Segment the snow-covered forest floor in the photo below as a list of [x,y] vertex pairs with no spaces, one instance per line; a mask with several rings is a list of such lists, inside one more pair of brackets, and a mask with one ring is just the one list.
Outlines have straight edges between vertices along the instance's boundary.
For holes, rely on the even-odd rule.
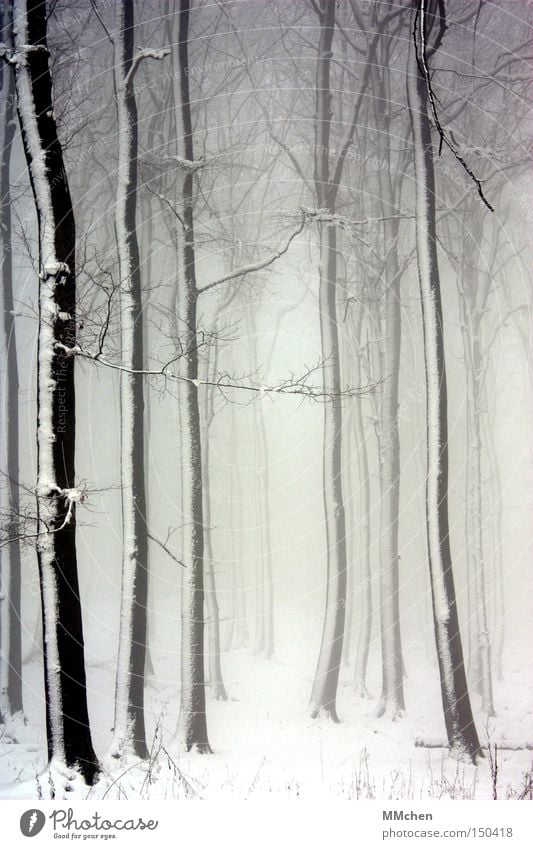
[[[114,670],[112,665],[88,665],[91,714],[95,715],[95,743],[106,770],[100,782],[90,790],[79,782],[53,776],[57,797],[125,799],[185,798],[208,799],[222,795],[238,799],[275,797],[285,799],[336,797],[342,799],[493,799],[493,773],[488,756],[476,767],[448,758],[444,749],[415,747],[415,740],[441,741],[445,738],[437,670],[430,645],[411,652],[406,687],[407,712],[397,722],[375,717],[380,680],[378,656],[372,657],[369,680],[371,699],[356,698],[350,680],[350,667],[344,667],[338,702],[341,724],[309,719],[307,707],[312,678],[312,663],[301,664],[301,643],[297,639],[283,646],[283,659],[265,660],[242,649],[223,656],[228,702],[208,700],[208,723],[213,755],[184,754],[176,749],[172,739],[176,724],[177,680],[162,658],[154,657],[157,678],[148,682],[147,699],[151,753],[149,761],[112,764],[105,754],[111,739]],[[0,741],[1,798],[49,798],[50,784],[46,772],[43,702],[26,698],[29,709],[28,724],[19,731],[19,743]],[[488,723],[477,710],[476,717],[482,744],[524,745],[532,740],[533,676],[525,663],[514,661],[496,687],[497,716]],[[533,773],[533,752],[526,749],[497,751],[497,799],[532,797],[529,788]],[[36,659],[27,666],[26,693],[40,693],[41,667]]]

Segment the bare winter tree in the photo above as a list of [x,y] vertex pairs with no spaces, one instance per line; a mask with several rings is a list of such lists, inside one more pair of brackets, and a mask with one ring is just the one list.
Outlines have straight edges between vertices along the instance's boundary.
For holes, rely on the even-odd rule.
[[[347,577],[346,526],[343,497],[341,456],[342,422],[341,378],[337,320],[337,261],[336,226],[334,222],[321,220],[318,224],[319,234],[319,301],[322,353],[325,361],[323,371],[324,391],[332,394],[324,409],[324,504],[327,544],[327,565],[326,608],[321,647],[311,697],[311,715],[316,716],[323,712],[337,723],[336,697],[343,642]],[[335,23],[335,4],[323,0],[316,8],[320,26],[317,65],[316,94],[314,182],[318,209],[334,215],[338,182],[330,172],[331,95],[330,80],[332,45]]]
[[98,764],[92,743],[88,717],[83,633],[76,550],[76,504],[84,500],[75,478],[75,437],[76,429],[74,359],[70,354],[76,335],[75,225],[69,188],[56,124],[47,44],[46,5],[39,0],[16,0],[13,9],[14,52],[7,54],[15,69],[17,106],[37,215],[39,256],[39,315],[37,381],[37,547],[43,616],[47,736],[49,762],[58,769],[77,769],[91,785],[98,774]]
[[[398,410],[399,406],[399,379],[401,348],[401,278],[404,270],[399,259],[400,217],[396,212],[404,169],[403,156],[396,162],[391,151],[391,132],[382,141],[382,153],[378,179],[382,215],[385,293],[384,297],[385,371],[381,392],[379,439],[379,454],[381,493],[380,522],[380,595],[382,670],[382,688],[378,715],[388,714],[395,719],[404,711],[403,674],[400,623],[399,534],[400,512],[400,439]],[[385,70],[375,75],[376,127],[392,127],[393,98],[391,88],[391,48],[395,39],[382,38],[378,54]]]
[[185,564],[182,586],[181,661],[181,692],[177,736],[187,751],[193,749],[205,753],[211,751],[207,735],[204,658],[204,527],[202,485],[202,463],[200,417],[198,394],[199,367],[198,361],[197,312],[198,287],[197,289],[194,232],[194,176],[193,171],[194,151],[188,70],[190,5],[189,0],[180,0],[178,22],[179,100],[179,115],[184,161],[182,190],[183,230],[182,265],[178,277],[177,305],[180,328],[186,328],[181,334],[182,356],[179,361],[180,376],[184,378],[180,400],[180,409],[183,499],[186,513],[182,557]]
[[164,51],[141,51],[134,56],[134,0],[123,0],[119,9],[118,27],[113,37],[115,86],[119,145],[115,218],[120,284],[122,372],[121,376],[121,478],[123,535],[121,613],[117,668],[114,739],[111,750],[113,757],[121,758],[130,751],[140,757],[146,757],[147,752],[144,712],[144,677],[146,654],[148,567],[148,541],[146,525],[146,491],[144,469],[144,368],[141,278],[136,223],[137,201],[138,142],[137,109],[133,84],[136,71],[141,60],[146,57],[163,58]]
[[410,47],[407,75],[407,92],[412,131],[416,188],[416,238],[424,336],[424,354],[427,406],[427,458],[426,505],[428,550],[435,634],[445,721],[451,755],[475,761],[481,750],[472,712],[467,684],[459,625],[449,536],[448,477],[447,389],[443,334],[443,321],[437,248],[434,171],[428,97],[427,48],[428,39],[432,36],[432,51],[437,49],[445,31],[445,15],[443,2],[427,4],[426,0],[416,1],[413,14],[413,42]]
[[[19,487],[19,388],[13,283],[11,192],[11,161],[15,128],[15,90],[13,73],[9,66],[0,62],[0,110],[2,123],[0,127],[0,220],[3,332],[5,348],[2,411],[5,425],[2,437],[2,458],[0,488],[1,508],[0,519],[7,542],[0,552],[0,723],[11,724],[15,715],[23,713],[21,639],[22,628],[21,607],[21,560],[19,518],[20,510]],[[2,43],[11,44],[11,23],[6,8],[0,8]]]

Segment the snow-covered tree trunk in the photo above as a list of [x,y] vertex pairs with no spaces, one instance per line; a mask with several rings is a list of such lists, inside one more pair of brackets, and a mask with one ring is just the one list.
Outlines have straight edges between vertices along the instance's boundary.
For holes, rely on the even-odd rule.
[[[324,713],[337,723],[336,698],[344,632],[347,576],[346,528],[342,484],[342,421],[341,376],[336,304],[337,268],[336,225],[322,220],[318,223],[319,237],[319,301],[324,392],[329,396],[324,403],[323,468],[323,489],[327,555],[326,607],[320,652],[312,690],[310,707],[312,717]],[[329,158],[330,153],[331,101],[330,73],[335,16],[335,4],[324,0],[320,4],[320,29],[317,64],[315,132],[315,189],[318,208],[334,214],[335,189],[331,186]]]
[[14,0],[14,34],[17,105],[38,220],[39,264],[37,394],[37,481],[38,537],[37,548],[42,602],[48,755],[53,766],[77,768],[90,784],[98,773],[98,765],[92,744],[88,717],[82,618],[77,569],[75,512],[82,495],[75,483],[75,436],[76,428],[74,358],[69,352],[76,340],[75,226],[67,177],[55,121],[46,34],[46,5],[40,0]]
[[[0,483],[1,513],[4,532],[11,541],[2,548],[0,566],[0,722],[8,723],[16,714],[23,712],[22,687],[21,633],[21,557],[18,520],[19,510],[19,402],[18,398],[19,386],[13,289],[12,239],[10,170],[12,146],[15,129],[14,78],[11,68],[0,59],[0,113],[1,117],[0,136],[0,221],[3,333],[3,346],[4,374],[1,399],[2,419],[5,423],[2,436],[1,470],[4,476]],[[11,41],[10,22],[6,14],[2,20],[2,42],[7,44]]]
[[481,752],[479,741],[472,713],[466,678],[458,616],[450,547],[448,505],[448,460],[447,393],[440,283],[436,241],[435,190],[431,129],[428,111],[426,81],[416,53],[427,37],[425,14],[419,13],[417,1],[415,33],[417,48],[411,43],[407,73],[407,93],[413,140],[416,193],[416,234],[419,280],[422,308],[426,386],[427,426],[426,517],[434,625],[445,723],[451,755],[475,761]]
[[118,9],[118,24],[114,37],[114,67],[118,133],[118,153],[115,225],[119,266],[120,304],[121,376],[120,397],[122,530],[123,534],[121,603],[115,699],[114,733],[110,754],[117,759],[133,754],[142,758],[147,756],[144,710],[144,682],[146,643],[146,611],[148,576],[148,551],[146,527],[146,496],[144,474],[144,392],[142,371],[144,367],[141,284],[138,241],[136,229],[138,132],[136,103],[133,85],[134,12],[133,0],[122,0]]
[[[193,197],[194,191],[192,169],[185,169],[182,191],[183,233],[183,254],[182,267],[178,275],[178,305],[183,353],[179,365],[181,380],[180,405],[183,503],[184,507],[183,552],[184,570],[182,587],[181,660],[181,690],[177,737],[187,751],[194,749],[204,754],[211,751],[207,735],[204,658],[204,518],[203,513],[201,437],[198,392],[199,371],[198,366],[197,306],[198,291],[196,282]],[[180,113],[184,160],[194,161],[194,153],[188,70],[190,0],[180,0],[178,34]]]

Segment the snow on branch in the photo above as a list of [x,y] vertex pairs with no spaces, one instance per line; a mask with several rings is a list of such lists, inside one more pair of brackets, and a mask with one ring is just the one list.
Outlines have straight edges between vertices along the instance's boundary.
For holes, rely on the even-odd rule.
[[[58,533],[64,529],[72,521],[75,505],[79,503],[84,503],[87,499],[87,495],[85,491],[79,488],[68,488],[64,489],[53,485],[47,485],[41,484],[38,493],[41,499],[46,498],[58,497],[64,499],[67,506],[67,510],[63,519],[60,525],[56,527],[51,527],[43,517],[42,511],[39,519],[45,525],[45,529],[32,533],[24,531],[13,536],[8,530],[6,537],[2,531],[0,534],[0,549],[10,545],[15,542],[24,542],[30,539],[38,540]],[[29,518],[25,516],[23,518],[25,522]],[[41,501],[41,512],[43,508],[43,504]],[[37,517],[34,517],[33,521],[37,521]],[[13,522],[8,523],[12,526]]]
[[276,385],[256,384],[245,382],[241,382],[225,375],[210,380],[190,378],[169,370],[171,365],[184,356],[186,352],[174,358],[158,369],[132,369],[105,359],[98,353],[91,353],[84,350],[78,345],[69,348],[62,343],[56,342],[56,348],[62,350],[68,356],[77,356],[100,364],[106,367],[123,373],[143,375],[147,377],[162,377],[169,380],[188,383],[198,388],[206,386],[210,386],[220,390],[223,394],[225,390],[237,390],[263,397],[267,395],[284,395],[299,396],[317,401],[329,401],[336,397],[359,397],[373,391],[383,380],[376,381],[361,387],[350,387],[336,391],[309,384],[308,379],[312,374],[321,371],[323,363],[309,369],[301,376],[292,375]]
[[161,60],[170,54],[170,48],[157,49],[145,48],[139,48],[138,52],[134,57],[127,73],[124,78],[124,84],[126,87],[131,84],[139,66],[144,59],[151,58],[157,60]]
[[24,45],[22,49],[20,48],[14,49],[2,42],[0,45],[0,58],[4,59],[9,64],[15,65],[24,60],[26,55],[30,53],[42,52],[49,53],[48,48],[43,45]]
[[175,155],[169,158],[179,167],[190,172],[193,172],[205,167],[206,162],[202,157],[198,160],[193,161],[179,156]]
[[[427,59],[426,28],[426,0],[420,0],[415,19],[413,31],[413,37],[417,63],[424,79],[428,98],[435,125],[440,137],[439,155],[440,154],[443,142],[447,146],[477,187],[478,193],[486,207],[493,213],[494,209],[484,195],[481,182],[475,175],[462,156],[453,142],[446,134],[443,128],[438,115]],[[418,29],[420,33],[420,44],[417,35]]]

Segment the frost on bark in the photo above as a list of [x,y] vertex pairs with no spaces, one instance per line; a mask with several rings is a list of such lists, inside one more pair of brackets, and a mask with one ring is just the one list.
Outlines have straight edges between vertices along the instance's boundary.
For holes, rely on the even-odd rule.
[[42,0],[17,0],[14,4],[14,61],[18,111],[38,221],[39,263],[37,393],[37,480],[38,540],[37,547],[43,620],[47,739],[49,760],[56,766],[77,768],[89,784],[93,783],[98,773],[98,765],[92,744],[88,718],[83,633],[76,551],[76,503],[82,499],[75,482],[75,404],[74,359],[67,351],[75,345],[76,327],[75,225],[67,178],[53,110],[52,86],[46,37],[46,7]]
[[435,635],[445,722],[451,754],[457,758],[475,761],[481,753],[480,745],[472,713],[466,678],[458,616],[449,537],[448,482],[447,392],[440,283],[436,241],[435,190],[431,129],[428,111],[426,82],[417,54],[427,38],[425,4],[416,3],[413,34],[416,42],[410,46],[407,74],[407,92],[413,139],[416,192],[416,235],[419,279],[422,309],[427,408],[427,449],[426,514],[429,562]]
[[[2,390],[2,418],[5,424],[1,438],[2,446],[0,491],[3,531],[10,541],[1,550],[0,575],[0,723],[9,723],[14,716],[23,713],[22,686],[21,631],[21,556],[17,518],[19,514],[19,439],[18,435],[19,421],[18,397],[19,383],[16,347],[16,330],[14,313],[10,171],[12,147],[15,128],[14,77],[11,68],[0,60],[0,156],[0,220],[3,334],[4,378]],[[10,43],[9,22],[6,14],[1,21],[1,42]],[[0,17],[5,10],[0,9]]]
[[[198,391],[199,370],[198,365],[197,308],[198,291],[196,282],[193,199],[193,172],[185,168],[182,187],[183,233],[182,259],[178,273],[177,303],[181,343],[183,354],[178,362],[182,381],[180,388],[180,448],[182,457],[183,541],[183,560],[187,567],[183,570],[182,593],[181,657],[181,692],[177,736],[180,743],[187,751],[194,749],[204,754],[211,751],[207,734],[204,661],[204,532],[201,436]],[[193,133],[191,115],[188,70],[188,49],[190,9],[190,0],[179,0],[178,42],[180,100],[178,121],[181,125],[184,159],[194,161]]]
[[123,543],[121,604],[115,702],[114,735],[111,750],[112,757],[120,758],[130,753],[140,757],[147,757],[144,711],[144,682],[146,647],[148,556],[146,525],[146,496],[144,474],[144,398],[143,375],[138,373],[144,367],[143,346],[141,281],[136,227],[138,127],[132,68],[134,40],[134,15],[133,0],[123,0],[118,11],[119,20],[114,40],[114,66],[119,148],[118,155],[115,225],[119,266],[121,322],[120,330],[122,365],[125,370],[121,372],[121,484]]
[[[313,718],[323,713],[337,723],[336,698],[344,633],[347,578],[346,528],[342,484],[342,421],[341,380],[336,301],[337,267],[336,229],[334,223],[319,221],[319,302],[324,392],[330,395],[324,404],[323,465],[323,490],[327,553],[326,605],[321,645],[311,696],[310,708]],[[330,133],[332,113],[331,104],[330,74],[335,17],[335,4],[324,0],[318,5],[320,26],[316,79],[315,164],[314,182],[318,209],[334,214],[336,189],[331,180],[329,160]]]

